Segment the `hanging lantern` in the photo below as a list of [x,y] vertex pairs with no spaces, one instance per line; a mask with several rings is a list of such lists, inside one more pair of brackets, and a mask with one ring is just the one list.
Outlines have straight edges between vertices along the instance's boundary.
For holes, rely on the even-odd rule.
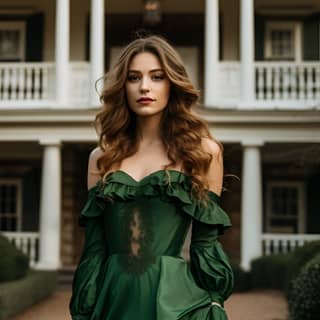
[[152,26],[154,26],[160,23],[161,21],[161,11],[160,0],[145,0],[144,3],[144,17],[143,19],[145,24]]

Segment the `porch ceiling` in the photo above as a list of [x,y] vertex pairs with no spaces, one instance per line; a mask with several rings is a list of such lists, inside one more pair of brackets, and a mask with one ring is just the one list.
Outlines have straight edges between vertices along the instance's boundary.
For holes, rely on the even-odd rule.
[[316,166],[320,167],[320,144],[318,143],[266,143],[262,149],[262,155],[264,163],[290,163],[290,165],[295,167],[295,171],[298,168],[302,168],[306,169],[307,166]]

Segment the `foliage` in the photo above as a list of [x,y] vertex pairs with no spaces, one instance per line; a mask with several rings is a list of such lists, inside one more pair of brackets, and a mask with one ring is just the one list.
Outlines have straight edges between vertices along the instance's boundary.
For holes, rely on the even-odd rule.
[[232,266],[231,264],[234,274],[234,291],[237,292],[246,291],[250,289],[251,288],[250,281],[250,272],[244,270],[237,264],[232,263]]
[[18,280],[0,283],[0,320],[8,319],[9,316],[16,314],[20,312],[52,293],[56,289],[57,283],[57,271],[39,271],[29,270],[27,274],[24,278]]
[[289,302],[290,320],[298,320],[302,319],[307,320],[315,320],[319,319],[320,311],[320,254],[318,254],[305,265],[300,272],[292,284],[292,290],[290,294]]
[[1,251],[0,260],[0,282],[17,280],[25,276],[29,268],[29,258],[25,255],[12,244],[9,241],[4,235],[0,235],[0,253]]
[[291,284],[292,282],[297,276],[303,267],[306,263],[317,255],[320,251],[320,241],[313,241],[308,243],[307,243],[303,246],[296,249],[292,254],[290,261],[290,267],[288,271],[287,283],[286,290],[287,296],[289,297],[291,290]]
[[292,254],[272,254],[274,255],[264,256],[254,259],[251,263],[251,283],[253,288],[259,288],[276,289],[285,290],[287,283],[287,275],[290,268],[290,263]]

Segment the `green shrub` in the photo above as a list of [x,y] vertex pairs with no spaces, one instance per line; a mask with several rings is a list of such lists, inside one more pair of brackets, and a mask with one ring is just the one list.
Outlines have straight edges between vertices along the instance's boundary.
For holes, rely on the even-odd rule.
[[41,271],[29,270],[27,274],[24,278],[18,280],[0,283],[0,320],[8,319],[11,316],[20,312],[44,298],[53,293],[57,286],[57,271]]
[[320,313],[320,254],[318,254],[305,265],[300,272],[296,278],[292,283],[292,290],[290,295],[289,302],[290,320],[318,320]]
[[320,251],[320,241],[312,241],[299,248],[292,252],[292,255],[290,261],[290,269],[288,270],[288,274],[286,292],[288,297],[290,296],[291,288],[291,284],[292,282],[297,276],[303,267],[306,263],[317,255]]
[[237,264],[231,264],[234,274],[234,291],[237,292],[246,291],[251,289],[251,287],[250,272],[248,272],[244,270]]
[[20,251],[12,244],[11,244],[7,238],[0,234],[0,282],[17,280],[25,276],[29,268],[29,258]]
[[287,277],[289,266],[291,259],[291,254],[275,254],[267,256],[263,256],[255,259],[251,262],[251,284],[253,288],[261,288],[276,289],[285,290],[287,283]]

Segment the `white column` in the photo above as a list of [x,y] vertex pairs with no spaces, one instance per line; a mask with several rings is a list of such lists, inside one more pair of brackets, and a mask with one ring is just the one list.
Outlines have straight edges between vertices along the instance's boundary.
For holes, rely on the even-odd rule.
[[70,5],[69,0],[56,0],[56,9],[55,50],[56,76],[56,98],[59,105],[66,105],[67,103],[69,91],[69,50],[70,16]]
[[218,87],[219,65],[219,0],[206,0],[205,17],[205,64],[204,73],[205,77],[204,88],[204,105],[207,107],[212,107],[216,104],[218,97]]
[[[90,89],[91,95],[90,99],[91,105],[95,106],[100,105],[99,99],[99,95],[96,91],[95,86],[96,81],[104,75],[104,49],[105,45],[104,32],[104,19],[105,13],[104,4],[104,0],[91,0],[91,24],[90,31],[91,29],[90,37],[91,41],[90,46],[90,63],[91,69],[90,80]],[[100,94],[102,87],[103,81],[101,79],[97,84],[97,89]]]
[[39,263],[37,265],[37,269],[58,269],[60,266],[60,249],[61,233],[60,229],[61,213],[61,164],[60,143],[56,141],[45,141],[39,143],[44,145],[42,172],[41,192],[40,213]]
[[241,0],[241,8],[240,21],[241,25],[240,30],[240,47],[241,69],[241,86],[242,102],[243,104],[253,102],[254,98],[254,34],[254,0]]
[[242,184],[241,227],[241,266],[247,271],[250,267],[250,262],[253,258],[261,256],[262,252],[262,244],[261,240],[262,228],[262,182],[260,145],[255,145],[244,145],[243,150]]

